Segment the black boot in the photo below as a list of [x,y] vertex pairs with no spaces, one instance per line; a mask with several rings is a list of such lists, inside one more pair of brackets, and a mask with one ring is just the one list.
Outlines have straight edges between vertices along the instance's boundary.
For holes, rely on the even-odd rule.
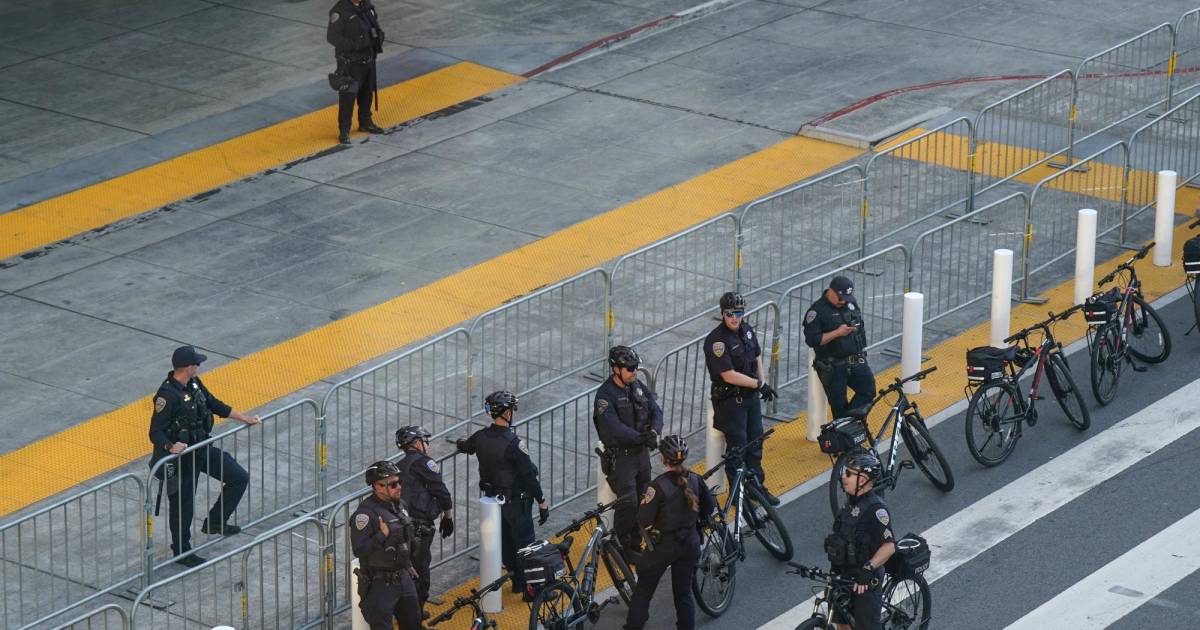
[[381,134],[386,133],[384,129],[376,125],[374,122],[368,121],[369,122],[359,124],[359,131],[360,131],[372,134]]
[[341,145],[347,145],[351,144],[350,139],[350,135],[348,130],[344,130],[339,132],[338,140]]

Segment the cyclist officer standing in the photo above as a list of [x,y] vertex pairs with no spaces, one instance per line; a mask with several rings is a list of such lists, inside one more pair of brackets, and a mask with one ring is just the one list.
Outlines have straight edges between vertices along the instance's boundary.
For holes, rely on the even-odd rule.
[[454,532],[453,509],[453,500],[442,478],[439,464],[427,455],[429,434],[417,426],[407,426],[397,430],[395,436],[397,447],[406,454],[397,465],[404,490],[404,501],[416,527],[416,536],[412,548],[412,561],[417,574],[416,585],[422,609],[428,598],[430,583],[431,546],[433,541],[434,521],[441,514],[439,530],[442,538],[450,537]]
[[358,590],[362,614],[372,630],[393,630],[393,617],[398,622],[401,630],[421,630],[420,606],[413,580],[417,573],[412,566],[410,550],[413,542],[413,525],[400,499],[402,490],[398,468],[390,461],[377,461],[366,470],[365,481],[372,491],[360,504],[351,518],[350,536],[353,553],[360,561]]
[[881,614],[882,608],[881,586],[884,576],[883,566],[896,550],[889,511],[883,499],[874,492],[874,485],[883,469],[880,462],[872,453],[864,452],[851,457],[845,467],[841,480],[842,487],[849,499],[835,520],[833,533],[826,538],[825,547],[834,573],[855,580],[850,608],[854,620],[839,618],[836,612],[832,620],[840,630],[882,630]]
[[659,448],[666,471],[648,486],[638,508],[638,522],[654,546],[643,556],[625,625],[625,630],[641,630],[648,619],[650,601],[664,573],[671,569],[673,598],[676,611],[676,627],[680,630],[693,630],[695,623],[694,604],[691,589],[694,571],[700,555],[699,523],[710,516],[716,508],[715,500],[703,479],[683,466],[688,453],[688,444],[679,435],[669,435],[662,439]]
[[[875,390],[874,376],[867,362],[865,350],[867,343],[863,318],[853,296],[853,282],[845,276],[835,276],[822,297],[811,305],[805,316],[803,329],[806,343],[816,351],[813,366],[823,386],[834,418],[843,417],[846,411],[872,402]],[[854,390],[854,398],[847,402],[847,388]]]

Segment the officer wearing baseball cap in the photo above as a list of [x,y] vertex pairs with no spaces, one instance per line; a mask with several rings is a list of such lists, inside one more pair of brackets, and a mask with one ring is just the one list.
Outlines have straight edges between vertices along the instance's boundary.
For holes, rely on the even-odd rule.
[[[875,389],[874,377],[867,361],[866,351],[867,342],[863,317],[854,297],[854,283],[846,276],[835,276],[821,298],[811,305],[805,316],[803,330],[806,343],[816,351],[813,366],[820,379],[835,418],[844,416],[847,410],[865,406],[873,400]],[[854,397],[847,402],[847,389],[853,390]]]

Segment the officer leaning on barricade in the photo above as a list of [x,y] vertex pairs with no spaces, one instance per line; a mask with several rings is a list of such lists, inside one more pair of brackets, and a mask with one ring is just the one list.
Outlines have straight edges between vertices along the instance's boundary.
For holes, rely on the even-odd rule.
[[378,16],[370,0],[338,0],[330,10],[327,31],[327,41],[334,46],[337,69],[330,77],[331,85],[339,91],[339,107],[338,112],[339,140],[340,144],[348,144],[351,120],[354,106],[357,101],[359,130],[373,134],[385,132],[373,122],[371,111],[373,97],[377,97],[376,56],[382,52],[382,45],[385,36],[379,25]]
[[834,573],[854,580],[855,584],[850,608],[854,620],[841,618],[836,612],[832,620],[840,630],[881,630],[882,597],[880,587],[884,579],[884,565],[896,551],[890,513],[885,502],[873,491],[882,469],[881,463],[875,455],[864,451],[852,457],[844,467],[841,483],[848,500],[836,518],[834,524],[834,532],[825,539],[825,547]]
[[431,547],[435,530],[433,521],[441,515],[439,528],[441,537],[446,538],[452,535],[454,530],[453,509],[453,500],[442,478],[439,464],[427,455],[430,435],[417,426],[407,426],[398,430],[395,435],[397,447],[406,454],[397,464],[402,484],[404,502],[415,525],[416,538],[411,550],[412,563],[417,573],[416,585],[422,610],[427,600],[430,586]]
[[628,499],[614,509],[613,530],[629,561],[636,562],[641,546],[641,537],[637,529],[637,498],[643,495],[650,481],[650,449],[657,447],[658,437],[663,425],[663,413],[650,389],[637,379],[639,357],[633,349],[625,346],[615,346],[609,351],[610,377],[599,388],[595,398],[593,419],[598,435],[604,446],[601,465],[610,487],[617,497]]
[[[214,396],[198,377],[199,365],[208,358],[191,346],[182,346],[173,351],[172,370],[161,384],[154,398],[154,409],[150,423],[149,436],[153,449],[150,467],[168,455],[181,453],[189,446],[209,438],[214,425],[213,413],[249,424],[259,424],[259,416],[242,414]],[[241,532],[240,527],[226,522],[235,510],[248,485],[249,475],[231,456],[215,446],[209,445],[190,452],[163,465],[155,473],[160,482],[159,499],[165,484],[169,503],[169,528],[172,540],[171,547],[175,555],[187,553],[191,548],[191,526],[194,508],[194,494],[198,473],[203,472],[222,482],[221,494],[209,511],[200,531],[210,534],[232,535]],[[205,559],[193,553],[180,558],[176,561],[190,568],[204,563]]]
[[[772,401],[777,394],[766,381],[758,339],[753,327],[743,320],[746,304],[742,294],[727,292],[719,299],[722,322],[708,334],[704,342],[706,364],[711,380],[711,399],[714,413],[713,426],[724,434],[727,449],[744,447],[747,443],[760,437],[763,433],[762,422],[761,401]],[[780,501],[765,488],[765,475],[761,465],[762,447],[760,443],[747,452],[745,462],[749,473],[748,480],[757,484],[770,505],[778,505]],[[729,463],[726,468],[728,478],[733,479],[736,465]]]
[[487,396],[483,407],[495,423],[455,443],[460,452],[478,457],[481,494],[490,497],[505,497],[501,510],[501,543],[503,564],[512,575],[512,591],[522,593],[526,601],[532,601],[532,594],[526,590],[525,580],[516,563],[517,551],[534,541],[534,528],[531,512],[533,500],[538,503],[540,526],[549,519],[549,512],[538,477],[538,470],[530,458],[523,442],[512,430],[513,415],[517,408],[518,398],[508,391],[497,391]]
[[[854,299],[852,280],[843,276],[836,276],[821,297],[811,305],[805,316],[803,329],[806,343],[816,351],[813,366],[822,384],[834,417],[843,417],[847,410],[864,406],[873,400],[875,389],[874,377],[868,364],[865,350],[867,345],[863,316]],[[854,397],[847,403],[847,387],[854,391]]]
[[394,617],[401,630],[421,630],[420,606],[414,581],[418,574],[411,564],[411,546],[414,541],[414,525],[401,501],[402,487],[399,469],[390,461],[377,461],[366,470],[365,479],[373,493],[362,501],[350,519],[351,549],[360,562],[358,589],[361,613],[372,630],[392,630]]
[[637,514],[638,523],[654,546],[645,553],[640,566],[624,630],[641,630],[648,619],[650,602],[660,580],[667,569],[671,570],[673,598],[676,611],[676,627],[680,630],[694,629],[695,617],[691,586],[700,552],[700,525],[710,517],[716,508],[715,500],[703,479],[683,466],[688,453],[688,443],[680,436],[670,435],[662,439],[659,448],[666,471],[652,482],[643,493]]

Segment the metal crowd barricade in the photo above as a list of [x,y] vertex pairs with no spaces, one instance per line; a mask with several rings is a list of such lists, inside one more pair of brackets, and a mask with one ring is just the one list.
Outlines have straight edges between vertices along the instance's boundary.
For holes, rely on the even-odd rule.
[[1200,84],[1200,7],[1183,14],[1175,24],[1171,79],[1168,85],[1168,91],[1165,108],[1170,109],[1176,106],[1178,97]]
[[79,616],[54,627],[54,630],[128,630],[130,626],[129,616],[123,608],[116,604],[108,604],[87,613]]
[[611,301],[613,320],[610,344],[635,345],[656,337],[668,329],[696,319],[711,311],[716,298],[726,291],[733,290],[737,282],[737,245],[739,228],[737,215],[729,211],[691,228],[622,256],[613,266],[611,276]]
[[209,628],[221,625],[232,625],[240,630],[320,627],[325,621],[325,570],[322,552],[325,548],[325,528],[316,517],[305,517],[284,524],[260,535],[247,545],[222,554],[200,566],[189,569],[154,583],[142,590],[131,607],[131,627],[159,630],[175,628]]
[[[145,583],[153,582],[155,570],[177,557],[170,550],[170,524],[168,490],[158,477],[171,466],[177,475],[181,465],[193,459],[196,466],[207,466],[209,447],[216,447],[228,454],[249,473],[248,487],[230,520],[245,529],[299,509],[317,506],[321,488],[320,441],[318,407],[313,400],[303,399],[264,416],[261,425],[242,424],[190,446],[178,455],[168,455],[157,462],[145,476],[143,517],[147,531],[144,554]],[[204,549],[222,540],[221,536],[201,534],[196,523],[204,520],[210,507],[219,501],[222,483],[214,478],[199,474],[195,488],[193,521],[180,526],[192,529],[193,550]],[[161,527],[154,528],[156,507],[164,514]],[[216,473],[223,474],[222,464],[213,457]]]
[[865,196],[859,254],[865,258],[868,246],[900,233],[930,218],[948,214],[956,216],[969,211],[973,195],[973,175],[970,156],[971,140],[974,136],[973,122],[964,116],[886,148],[873,155],[865,167]]
[[739,290],[744,294],[752,294],[765,288],[790,282],[805,273],[859,252],[862,225],[864,170],[860,165],[850,165],[822,176],[779,191],[748,204],[741,215]]
[[1025,226],[1029,197],[1024,193],[1017,192],[923,233],[915,241],[911,251],[911,271],[908,283],[911,290],[923,292],[925,302],[924,322],[935,321],[968,307],[991,294],[993,250],[1006,247],[1015,253],[1021,252],[1026,233]]
[[1129,160],[1127,171],[1127,206],[1125,222],[1153,206],[1156,200],[1157,172],[1161,170],[1174,170],[1178,173],[1177,186],[1181,187],[1196,180],[1200,175],[1200,93],[1187,98],[1162,115],[1133,132],[1128,140]]
[[1075,73],[1066,68],[984,108],[976,116],[974,123],[974,171],[988,183],[977,182],[978,193],[990,189],[1052,159],[1067,149],[1070,143],[1069,132],[1073,115],[1072,107],[1075,90]]
[[594,489],[597,483],[593,461],[597,438],[593,429],[593,409],[596,387],[521,419],[513,425],[513,430],[521,439],[523,445],[540,472],[540,481],[547,503],[551,505],[562,505]]
[[138,587],[143,570],[141,559],[145,530],[142,513],[143,481],[135,474],[127,473],[49,504],[0,527],[0,582],[4,585],[0,623],[4,628],[26,628],[36,626],[72,608],[92,601],[108,593],[129,587]]

